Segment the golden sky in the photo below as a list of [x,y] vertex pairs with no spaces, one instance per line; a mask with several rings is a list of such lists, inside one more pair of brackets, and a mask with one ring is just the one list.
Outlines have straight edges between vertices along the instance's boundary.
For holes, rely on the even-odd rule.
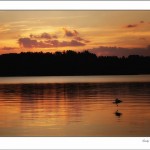
[[[36,51],[51,52],[65,50],[77,50],[96,49],[100,47],[112,47],[135,48],[143,48],[147,47],[150,43],[150,11],[0,11],[0,53],[8,53],[26,51]],[[100,54],[104,52],[102,51]]]

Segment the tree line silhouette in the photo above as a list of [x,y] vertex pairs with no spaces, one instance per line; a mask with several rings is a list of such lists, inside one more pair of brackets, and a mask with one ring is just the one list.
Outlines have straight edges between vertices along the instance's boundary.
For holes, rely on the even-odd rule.
[[18,54],[16,53],[4,54],[0,55],[0,76],[50,76],[54,75],[58,76],[59,75],[121,75],[126,74],[124,75],[133,74],[150,74],[150,56],[131,55],[127,57],[107,56],[96,56],[96,54],[91,53],[88,51],[80,52],[76,52],[71,50],[67,50],[69,51],[51,53],[35,52],[22,52]]

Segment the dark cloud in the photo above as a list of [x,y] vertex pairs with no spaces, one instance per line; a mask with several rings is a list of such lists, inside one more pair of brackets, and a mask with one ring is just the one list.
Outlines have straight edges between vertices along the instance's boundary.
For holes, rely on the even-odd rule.
[[140,21],[140,23],[144,23],[144,21]]
[[47,48],[56,47],[60,47],[75,46],[83,46],[86,44],[84,43],[76,40],[66,41],[50,40],[42,41],[38,41],[34,39],[34,40],[30,38],[20,38],[18,41],[19,45],[21,46],[19,47],[30,48]]
[[31,34],[27,37],[22,38],[18,39],[18,44],[19,42],[20,47],[29,48],[42,48],[59,47],[76,46],[82,46],[87,45],[85,44],[89,42],[89,41],[82,38],[78,36],[79,33],[75,30],[71,31],[66,29],[67,28],[63,28],[64,32],[65,30],[65,35],[71,38],[70,40],[62,41],[58,40],[58,39],[57,35],[53,35],[45,32],[41,34],[35,35],[36,34]]
[[79,33],[75,30],[71,31],[65,28],[62,29],[65,31],[65,36],[70,37],[77,36]]
[[41,39],[48,39],[57,38],[57,35],[52,35],[48,33],[44,32],[45,33],[42,33],[39,35],[30,34],[30,38]]
[[61,46],[84,46],[85,44],[81,42],[74,40],[69,41],[71,42],[65,41],[61,42]]
[[28,38],[20,38],[18,41],[18,42],[20,46],[20,47],[27,48],[46,48],[51,46],[51,45],[42,41],[39,41]]
[[89,49],[89,51],[98,55],[99,56],[121,56],[119,57],[123,56],[136,55],[141,55],[145,56],[149,55],[150,57],[150,44],[148,47],[144,48],[130,48],[114,47],[105,47],[103,46],[91,49]]
[[62,29],[65,31],[65,36],[70,37],[74,40],[86,43],[91,42],[89,41],[84,39],[79,36],[79,32],[76,30],[72,30],[72,31],[65,28]]
[[35,40],[28,38],[20,38],[18,41],[19,45],[22,47],[27,48],[31,48],[39,46],[38,45],[38,44],[37,40]]
[[52,38],[50,34],[46,33],[42,33],[41,36],[41,38],[50,39]]
[[81,42],[80,42],[76,40],[66,41],[50,40],[48,41],[44,41],[50,45],[52,46],[50,47],[61,47],[74,46],[83,46],[86,44]]
[[130,24],[125,27],[127,28],[134,28],[138,26],[138,24]]
[[141,24],[145,25],[143,24],[148,24],[142,20],[137,23],[133,24],[129,24],[124,27],[129,28],[135,28],[141,26],[143,25]]

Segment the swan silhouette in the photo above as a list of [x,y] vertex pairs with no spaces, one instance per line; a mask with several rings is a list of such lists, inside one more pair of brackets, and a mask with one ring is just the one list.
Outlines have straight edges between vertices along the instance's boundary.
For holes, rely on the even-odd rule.
[[119,103],[122,103],[122,100],[119,100],[117,97],[113,103],[114,104],[116,104],[118,106]]

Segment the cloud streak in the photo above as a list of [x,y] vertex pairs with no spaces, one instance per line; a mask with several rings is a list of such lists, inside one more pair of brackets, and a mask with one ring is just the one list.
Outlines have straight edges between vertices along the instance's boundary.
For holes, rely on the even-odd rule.
[[3,50],[8,51],[18,49],[15,47],[4,47],[0,49]]
[[74,38],[74,39],[78,41],[82,41],[86,43],[89,43],[91,41],[87,40],[86,40],[78,36]]
[[125,27],[128,28],[133,28],[138,27],[138,24],[129,24]]

